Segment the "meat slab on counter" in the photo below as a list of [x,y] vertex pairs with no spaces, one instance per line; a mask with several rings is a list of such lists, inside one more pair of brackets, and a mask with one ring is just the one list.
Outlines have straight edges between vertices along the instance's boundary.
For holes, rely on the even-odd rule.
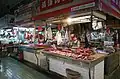
[[69,49],[63,49],[61,50],[52,48],[49,48],[45,49],[45,51],[49,51],[47,52],[57,54],[69,57],[73,57],[71,58],[76,59],[90,60],[95,59],[90,57],[93,53],[93,51],[91,49],[87,48],[78,48],[73,50]]

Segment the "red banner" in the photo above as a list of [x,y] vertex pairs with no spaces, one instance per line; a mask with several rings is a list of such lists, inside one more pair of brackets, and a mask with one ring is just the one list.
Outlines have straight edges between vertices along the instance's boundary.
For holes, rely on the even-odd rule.
[[65,4],[72,2],[74,0],[40,0],[40,11],[42,11],[52,8]]
[[119,11],[120,11],[120,0],[111,0],[111,5],[116,9]]
[[[46,18],[58,16],[62,14],[69,13],[71,12],[71,9],[77,6],[80,6],[92,3],[96,2],[93,0],[88,0],[82,3],[76,4],[78,5],[72,5],[68,7],[66,7],[62,9],[57,10],[50,12],[42,14],[32,17],[32,20],[39,20],[44,18],[45,19]],[[89,8],[88,5],[87,8]],[[68,0],[63,0],[66,1]],[[69,0],[72,1],[74,0]],[[85,6],[85,8],[86,8],[86,7]],[[48,8],[47,7],[47,9],[48,9]]]
[[[100,0],[100,7],[103,12],[104,10],[104,12],[114,16],[115,17],[116,17],[120,19],[120,0],[110,0],[108,1],[104,0]],[[117,2],[116,3],[116,1],[117,1]]]

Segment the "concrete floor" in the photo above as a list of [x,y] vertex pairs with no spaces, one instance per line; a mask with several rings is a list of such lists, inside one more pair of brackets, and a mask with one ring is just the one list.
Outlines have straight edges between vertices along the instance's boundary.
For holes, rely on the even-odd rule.
[[0,67],[1,65],[0,72],[0,79],[52,79],[48,77],[48,76],[36,71],[36,70],[33,69],[28,67],[28,66],[25,65],[19,62],[18,61],[11,58],[6,58],[2,59],[2,61]]
[[[56,79],[56,78],[50,78],[49,76],[42,73],[38,72],[35,70],[21,63],[14,59],[10,58],[3,58],[0,65],[1,66],[0,69],[0,79]],[[108,76],[105,76],[105,79],[120,79],[120,66],[115,72]],[[60,79],[58,77],[57,79]]]

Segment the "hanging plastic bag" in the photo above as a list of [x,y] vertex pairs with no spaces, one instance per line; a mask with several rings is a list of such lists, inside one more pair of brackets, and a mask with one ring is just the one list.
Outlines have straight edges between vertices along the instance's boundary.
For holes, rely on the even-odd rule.
[[59,30],[56,34],[56,38],[55,36],[57,43],[57,45],[60,45],[62,42],[62,37],[60,32]]
[[52,32],[51,27],[48,27],[48,31],[47,36],[48,34],[48,39],[52,39]]

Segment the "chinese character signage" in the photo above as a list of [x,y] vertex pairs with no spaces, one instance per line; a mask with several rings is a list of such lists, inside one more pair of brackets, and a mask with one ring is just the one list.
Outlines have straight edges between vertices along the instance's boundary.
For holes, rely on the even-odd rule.
[[105,12],[114,16],[115,17],[119,18],[120,20],[120,0],[100,0],[100,6],[101,10]]
[[111,0],[111,5],[116,9],[120,11],[120,0]]
[[72,2],[74,0],[40,0],[40,11],[46,10],[52,8],[62,5]]

